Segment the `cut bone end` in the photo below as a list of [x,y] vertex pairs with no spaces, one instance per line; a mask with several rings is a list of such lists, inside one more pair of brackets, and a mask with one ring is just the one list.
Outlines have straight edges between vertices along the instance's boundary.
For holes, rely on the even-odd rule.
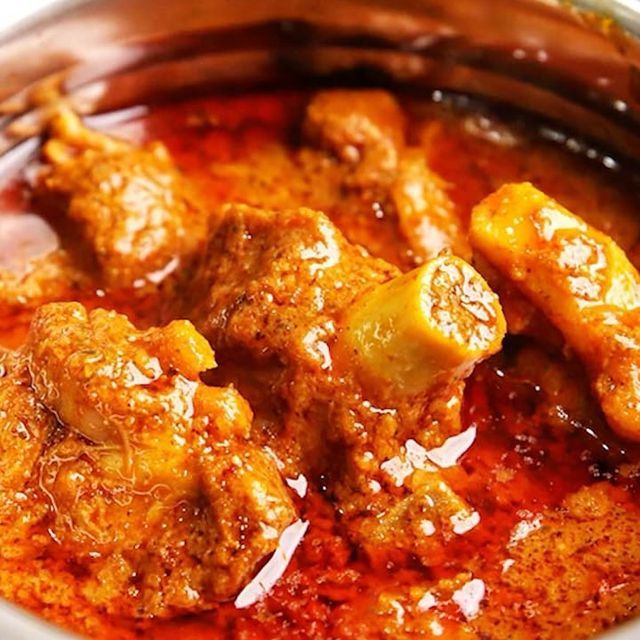
[[342,347],[350,357],[355,358],[360,372],[366,377],[410,394],[418,393],[445,379],[465,378],[475,364],[498,350],[505,332],[505,321],[498,299],[481,276],[467,263],[454,256],[444,255],[430,261],[421,267],[371,290],[354,303],[347,316],[342,337]]

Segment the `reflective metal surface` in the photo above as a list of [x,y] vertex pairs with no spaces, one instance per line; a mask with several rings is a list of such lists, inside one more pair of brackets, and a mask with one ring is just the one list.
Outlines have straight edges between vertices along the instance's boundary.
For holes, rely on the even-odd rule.
[[3,640],[72,640],[77,637],[67,632],[60,630],[30,614],[25,612],[19,608],[0,600],[0,637]]
[[[531,109],[632,156],[639,148],[640,52],[637,41],[615,26],[548,1],[536,0],[399,0],[325,0],[320,4],[301,0],[237,0],[231,3],[220,0],[67,0],[0,36],[0,68],[6,71],[0,89],[0,112],[6,114],[0,151],[38,130],[43,102],[51,98],[58,88],[83,112],[117,108],[138,100],[208,84],[236,85],[264,81],[288,82],[356,70],[361,74],[379,78],[381,73],[420,88],[437,87],[470,92]],[[629,24],[631,8],[628,1],[606,4]],[[584,5],[602,4],[592,0],[583,0]]]
[[[410,85],[414,91],[458,90],[529,110],[569,131],[605,146],[610,161],[618,155],[640,160],[640,40],[640,2],[636,0],[577,0],[573,3],[542,0],[306,0],[63,0],[7,29],[0,25],[0,154],[14,147],[19,154],[31,151],[52,101],[65,100],[84,113],[107,111],[182,91],[195,91],[204,86],[244,86],[256,83],[290,83],[342,80]],[[13,607],[0,603],[0,638],[40,640],[69,637]],[[629,640],[640,638],[640,620],[613,631],[612,639]]]

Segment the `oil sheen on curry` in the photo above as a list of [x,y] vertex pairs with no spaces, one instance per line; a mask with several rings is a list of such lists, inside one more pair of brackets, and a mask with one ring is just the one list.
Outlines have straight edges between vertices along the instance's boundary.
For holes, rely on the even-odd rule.
[[0,224],[0,595],[85,637],[107,639],[482,639],[587,638],[636,615],[640,601],[640,217],[630,170],[549,128],[435,91],[428,99],[378,89],[256,92],[185,100],[84,120],[63,107],[54,109],[41,148],[26,164],[3,171]]

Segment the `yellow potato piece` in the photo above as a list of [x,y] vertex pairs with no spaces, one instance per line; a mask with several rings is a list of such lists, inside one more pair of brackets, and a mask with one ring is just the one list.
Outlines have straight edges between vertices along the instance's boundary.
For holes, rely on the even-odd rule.
[[470,234],[472,245],[540,309],[559,330],[587,367],[590,373],[594,390],[611,427],[622,436],[640,441],[640,276],[623,251],[610,237],[592,227],[528,183],[504,186],[479,204],[473,211]]
[[505,320],[497,297],[478,273],[462,259],[449,255],[443,255],[429,261],[421,267],[374,288],[358,299],[347,314],[341,341],[343,347],[364,376],[374,382],[392,386],[395,390],[408,394],[415,394],[428,390],[436,383],[466,377],[475,364],[498,350],[505,332]]

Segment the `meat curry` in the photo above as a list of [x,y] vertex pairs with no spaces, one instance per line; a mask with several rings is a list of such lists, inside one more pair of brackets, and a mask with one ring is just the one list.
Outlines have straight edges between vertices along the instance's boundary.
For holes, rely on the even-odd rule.
[[415,638],[486,639],[586,638],[635,615],[640,599],[640,293],[640,220],[632,170],[546,127],[438,91],[429,99],[378,89],[282,90],[213,96],[130,110],[118,118],[83,120],[66,108],[55,109],[38,156],[3,175],[0,210],[0,595],[84,636],[114,639],[411,639]]

